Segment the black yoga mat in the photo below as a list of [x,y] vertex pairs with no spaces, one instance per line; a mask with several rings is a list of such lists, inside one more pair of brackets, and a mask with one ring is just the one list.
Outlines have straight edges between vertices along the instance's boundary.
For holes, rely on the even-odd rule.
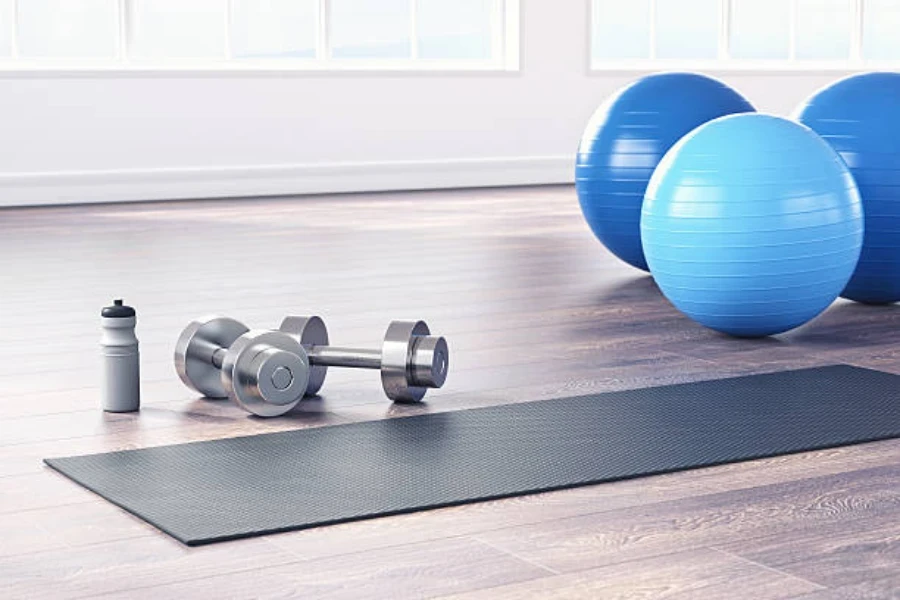
[[69,458],[46,459],[49,466],[187,544],[193,545],[484,500],[900,436],[900,376],[848,366],[834,366],[519,404]]

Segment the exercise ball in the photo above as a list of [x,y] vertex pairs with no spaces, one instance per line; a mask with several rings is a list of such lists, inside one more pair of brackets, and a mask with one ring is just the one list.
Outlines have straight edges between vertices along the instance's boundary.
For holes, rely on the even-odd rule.
[[862,205],[852,175],[836,152],[812,130],[791,120],[761,114],[731,115],[709,122],[686,136],[666,154],[650,181],[641,215],[641,235],[649,267],[661,291],[676,307],[692,319],[714,330],[740,337],[760,337],[790,330],[814,318],[835,300],[849,280],[859,257],[863,236]]
[[796,113],[797,119],[817,132],[843,157],[855,179],[860,192],[865,220],[865,232],[861,256],[855,272],[842,295],[851,300],[871,304],[885,304],[900,301],[900,73],[870,73],[846,78],[814,94]]
[[640,213],[646,187],[655,168],[663,156],[680,138],[703,123],[724,115],[754,111],[753,106],[739,94],[720,81],[702,75],[687,73],[665,73],[645,77],[618,92],[597,109],[587,125],[578,150],[575,175],[577,194],[584,217],[595,235],[613,254],[630,265],[644,270],[648,269],[641,245],[640,230]]

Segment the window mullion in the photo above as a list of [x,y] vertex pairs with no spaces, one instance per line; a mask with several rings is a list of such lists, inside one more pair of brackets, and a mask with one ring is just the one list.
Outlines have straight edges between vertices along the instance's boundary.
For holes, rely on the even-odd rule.
[[794,63],[797,59],[797,43],[799,24],[799,0],[790,0],[790,27],[788,60]]
[[[519,0],[497,0],[499,14],[498,18],[500,22],[502,41],[499,58],[502,63],[502,68],[509,70],[517,70],[520,65],[520,39],[521,34],[520,27],[521,22]],[[589,41],[588,46],[588,54],[592,53]]]
[[418,34],[417,11],[417,0],[409,0],[410,4],[410,55],[411,59],[416,60],[418,57]]
[[318,61],[327,61],[331,59],[331,46],[330,25],[331,13],[330,0],[318,0],[318,24],[316,38],[316,47],[315,56]]
[[505,65],[505,58],[504,51],[507,42],[504,18],[505,13],[504,6],[504,0],[492,0],[491,13],[491,55],[490,60],[496,64]]
[[728,60],[730,57],[729,45],[730,35],[730,26],[731,0],[720,0],[720,19],[719,42],[718,56],[719,60]]
[[12,11],[12,17],[10,25],[10,36],[11,34],[10,49],[11,59],[15,60],[19,58],[18,21],[18,0],[13,0]]
[[851,43],[851,61],[862,61],[863,57],[863,42],[864,16],[865,4],[864,0],[853,0]]
[[232,24],[233,4],[233,0],[226,0],[226,3],[224,19],[224,25],[225,29],[223,38],[224,48],[224,56],[226,60],[232,59],[232,45],[231,41],[232,35]]
[[118,41],[117,56],[119,61],[124,63],[128,61],[128,47],[129,25],[129,0],[118,0]]

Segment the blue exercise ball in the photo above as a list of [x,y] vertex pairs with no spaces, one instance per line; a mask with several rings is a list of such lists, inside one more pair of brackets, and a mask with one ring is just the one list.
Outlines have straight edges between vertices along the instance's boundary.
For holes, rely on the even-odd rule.
[[885,304],[900,301],[900,73],[870,73],[846,78],[814,94],[797,112],[797,119],[818,133],[843,157],[855,179],[861,195],[865,219],[865,233],[861,256],[856,270],[842,296],[855,301],[871,304]]
[[755,111],[754,107],[737,92],[716,79],[693,73],[667,73],[648,76],[624,88],[598,108],[588,123],[578,149],[575,178],[578,197],[584,217],[597,238],[618,258],[639,269],[648,270],[641,244],[640,231],[640,213],[646,187],[655,168],[666,152],[683,136],[702,124],[721,116]]
[[740,337],[759,337],[784,332],[807,322],[826,309],[843,290],[857,265],[863,238],[863,218],[860,198],[853,177],[837,153],[812,130],[791,120],[760,114],[726,116],[708,123],[690,133],[667,153],[652,177],[642,209],[641,232],[648,264],[662,292],[676,307],[692,319],[714,330]]

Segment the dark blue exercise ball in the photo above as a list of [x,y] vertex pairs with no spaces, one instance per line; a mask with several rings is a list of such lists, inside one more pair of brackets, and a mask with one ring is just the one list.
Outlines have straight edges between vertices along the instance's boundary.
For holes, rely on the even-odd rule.
[[746,114],[723,117],[699,127],[676,144],[660,163],[649,184],[642,211],[641,229],[643,245],[651,272],[664,295],[687,316],[712,329],[739,337],[758,337],[780,333],[802,325],[826,309],[846,286],[857,264],[863,240],[863,220],[861,202],[853,177],[837,153],[812,130],[791,120],[760,114]]
[[576,189],[583,214],[596,237],[615,255],[629,264],[643,270],[648,270],[641,244],[640,231],[640,213],[646,187],[655,168],[665,153],[683,136],[708,121],[728,114],[754,112],[754,107],[737,92],[716,79],[693,73],[664,73],[645,77],[618,92],[598,109],[588,123],[578,150],[576,169]]
[[870,304],[886,304],[900,301],[900,73],[869,73],[844,79],[816,93],[798,109],[797,118],[822,136],[842,157],[855,177],[861,196],[865,219],[865,233],[861,257],[856,270],[842,296],[855,301]]

